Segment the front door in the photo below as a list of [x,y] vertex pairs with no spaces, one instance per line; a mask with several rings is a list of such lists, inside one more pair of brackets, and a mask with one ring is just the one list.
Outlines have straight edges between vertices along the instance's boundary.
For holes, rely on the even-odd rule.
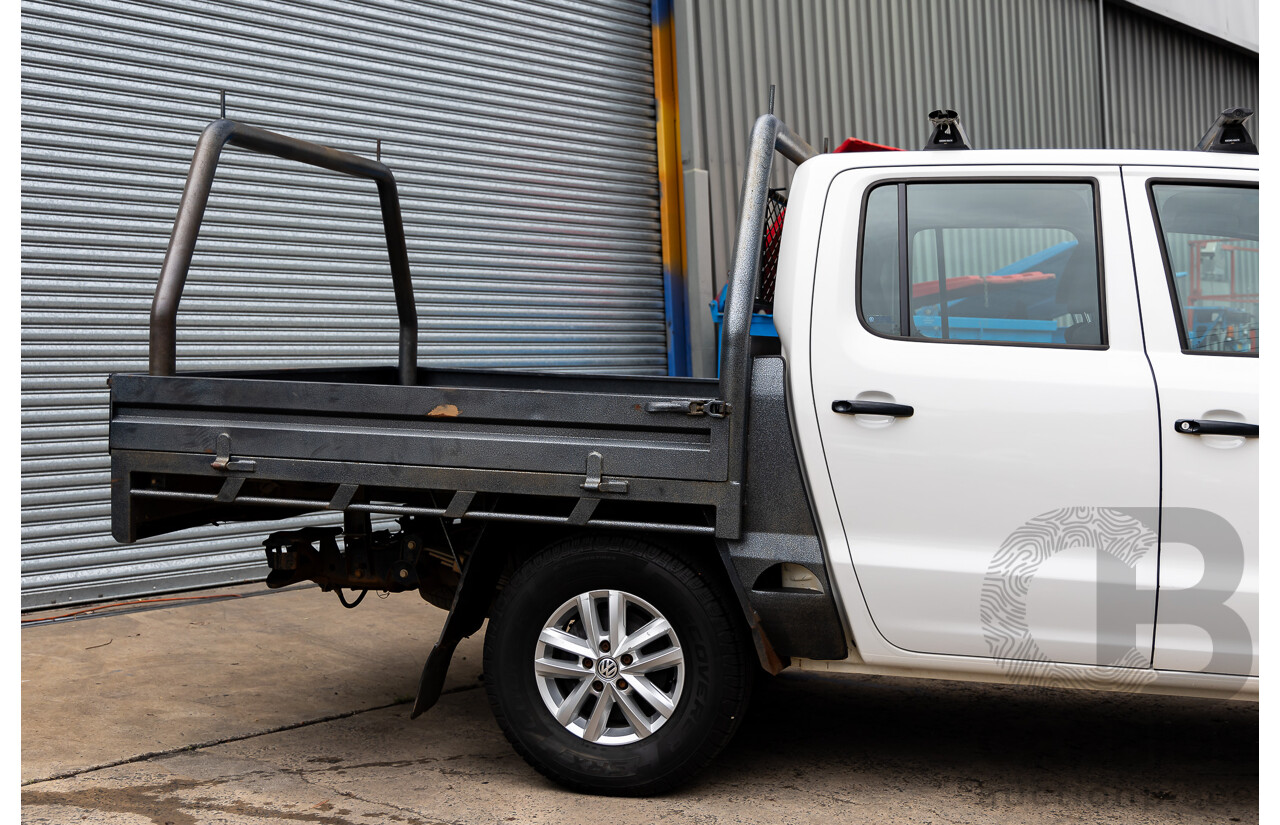
[[963,176],[906,168],[887,181],[886,170],[850,170],[834,179],[823,221],[814,293],[811,376],[825,458],[860,586],[875,625],[889,643],[908,651],[1034,661],[1150,667],[1155,603],[1159,465],[1155,387],[1143,350],[1119,169],[1108,167],[972,167]]
[[1258,377],[1259,317],[1259,239],[1258,190],[1249,171],[1128,168],[1124,172],[1146,341],[1159,392],[1163,471],[1163,497],[1158,604],[1154,664],[1157,669],[1240,675],[1258,675],[1259,421]]

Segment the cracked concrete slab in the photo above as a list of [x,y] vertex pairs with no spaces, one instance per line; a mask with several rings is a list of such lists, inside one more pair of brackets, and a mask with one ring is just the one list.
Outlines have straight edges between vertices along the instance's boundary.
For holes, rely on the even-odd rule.
[[544,780],[512,751],[494,723],[482,689],[458,690],[419,720],[409,722],[407,704],[28,786],[23,791],[23,820],[29,823],[218,823],[313,822],[331,825],[384,822],[424,825],[507,822],[582,825],[613,823],[796,823],[802,825],[841,823],[1257,823],[1257,705],[1168,697],[1058,691],[938,681],[786,674],[765,683],[731,748],[691,786],[668,796],[637,800],[573,795]]
[[651,799],[629,800],[573,795],[546,781],[514,753],[495,724],[479,681],[481,634],[463,642],[438,707],[412,722],[407,701],[445,614],[408,595],[342,610],[332,595],[308,589],[23,629],[23,776],[29,780],[71,772],[67,778],[31,782],[22,789],[23,822],[52,824],[177,825],[290,823],[427,825],[518,822],[551,825],[835,823],[1254,823],[1258,821],[1258,708],[1250,703],[875,677],[789,673],[763,681],[737,738],[709,770],[680,792]]
[[[371,594],[357,610],[343,610],[334,595],[311,588],[272,592],[260,584],[220,591],[237,598],[176,603],[165,609],[95,616],[81,620],[24,627],[22,634],[22,776],[24,782],[166,751],[253,734],[402,701],[414,695],[423,663],[447,614],[410,594],[381,600]],[[480,636],[462,643],[444,689],[475,686],[480,678]],[[27,620],[66,611],[26,615]]]

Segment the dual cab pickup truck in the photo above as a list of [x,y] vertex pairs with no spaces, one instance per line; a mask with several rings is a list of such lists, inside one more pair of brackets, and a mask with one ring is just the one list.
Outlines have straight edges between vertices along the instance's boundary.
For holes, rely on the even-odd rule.
[[[276,519],[311,511],[341,511],[345,526],[274,532],[265,540],[271,587],[309,580],[338,591],[415,591],[450,614],[425,667],[414,716],[435,703],[455,644],[487,623],[483,672],[493,711],[511,743],[537,770],[572,789],[613,794],[656,793],[687,779],[725,746],[742,720],[756,677],[793,668],[1256,699],[1258,669],[1258,157],[1230,152],[977,150],[819,154],[773,115],[761,116],[752,132],[716,380],[429,370],[416,366],[417,324],[394,179],[382,164],[232,122],[215,121],[200,139],[153,305],[150,373],[111,376],[113,533],[123,543],[216,521]],[[379,188],[401,328],[399,365],[361,369],[176,372],[176,311],[219,154],[227,143],[373,179]],[[750,337],[762,243],[774,153],[798,164],[784,214],[773,304],[778,339]]]

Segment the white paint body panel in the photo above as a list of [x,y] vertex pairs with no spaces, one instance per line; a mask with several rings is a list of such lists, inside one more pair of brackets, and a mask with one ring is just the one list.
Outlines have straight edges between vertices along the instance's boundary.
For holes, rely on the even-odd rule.
[[[991,656],[980,617],[984,584],[996,553],[1011,533],[1031,519],[1067,507],[1158,508],[1159,490],[1155,387],[1143,352],[1118,167],[974,167],[966,173],[993,179],[1067,178],[1097,180],[1110,345],[1106,350],[980,344],[890,338],[874,334],[859,322],[855,303],[861,203],[868,187],[883,179],[885,169],[836,175],[829,190],[816,263],[810,352],[814,407],[830,481],[872,618],[883,637],[899,648],[918,652]],[[1028,625],[1040,649],[1050,661],[1099,664],[1094,601],[1097,566],[1093,547],[1058,553],[1038,570],[1026,599]],[[1124,595],[1148,621],[1139,648],[1149,666],[1157,565],[1154,545],[1139,565],[1137,585]],[[885,400],[914,406],[914,417],[852,416],[832,412],[833,400]],[[938,181],[938,170],[891,170],[897,180]],[[1131,625],[1126,647],[1139,639]]]
[[[822,273],[829,253],[843,258],[857,241],[857,206],[827,200],[836,177],[846,171],[864,181],[918,173],[929,178],[972,176],[980,165],[985,176],[1003,165],[1009,175],[1028,175],[1035,168],[1072,167],[1070,176],[1101,175],[1100,205],[1105,210],[1103,244],[1110,349],[1099,352],[930,344],[880,339],[881,343],[929,349],[932,362],[871,364],[880,385],[864,384],[926,411],[922,394],[906,397],[907,390],[923,392],[928,381],[949,378],[964,353],[976,349],[1014,352],[995,356],[991,369],[1021,371],[1026,413],[1036,397],[1044,404],[1060,399],[1060,390],[1019,353],[1047,355],[1077,383],[1086,377],[1094,405],[1107,404],[1149,419],[1146,428],[1134,424],[1134,441],[1117,447],[1120,454],[1145,465],[1128,475],[1142,502],[1114,496],[1127,485],[1112,483],[1104,495],[1083,479],[1065,486],[1079,501],[1104,506],[1131,506],[1151,501],[1158,465],[1152,466],[1158,434],[1150,368],[1142,378],[1132,363],[1144,347],[1124,210],[1110,212],[1120,194],[1118,168],[1123,165],[1159,165],[1170,174],[1210,168],[1256,180],[1257,158],[1184,152],[1048,151],[971,151],[959,153],[886,153],[819,156],[798,168],[790,193],[775,296],[774,318],[788,365],[788,400],[805,479],[819,524],[833,585],[852,640],[850,655],[837,669],[996,681],[1014,681],[1246,698],[1256,697],[1257,677],[1233,678],[1194,672],[1175,672],[1176,659],[1154,661],[1161,670],[1064,663],[1056,665],[1051,677],[1018,670],[984,650],[972,581],[982,542],[966,538],[957,559],[969,555],[968,573],[949,583],[930,570],[923,584],[908,571],[933,564],[930,551],[917,548],[913,562],[895,563],[891,547],[907,540],[885,534],[889,521],[869,505],[860,512],[873,512],[872,526],[851,528],[885,540],[879,547],[851,546],[824,450],[822,412],[830,409],[830,382],[864,378],[845,374],[821,376],[822,370],[841,367],[840,358],[859,357],[861,370],[871,359],[846,341],[821,342],[817,329],[833,330],[834,313],[851,308],[853,273],[831,293]],[[1079,662],[1091,644],[1078,634],[1088,633],[1088,623],[1073,623],[1068,571],[1058,572],[1059,592],[1045,599],[1040,625],[1059,629],[1054,655]],[[958,395],[947,406],[981,420],[983,393],[953,386]],[[1087,376],[1069,359],[1119,354],[1116,375],[1106,369]],[[1031,444],[1046,437],[1018,424],[1003,444]],[[1092,459],[1114,467],[1104,448],[1083,438],[1073,441]],[[1042,502],[1037,490],[1015,492],[1019,505],[1035,513]],[[901,437],[912,418],[881,428],[878,434]],[[887,609],[896,618],[883,633],[872,608]],[[884,506],[894,506],[892,491],[867,488]],[[982,472],[994,473],[1002,456],[988,458]],[[1153,587],[1153,569],[1141,569],[1139,581]],[[829,246],[824,231],[828,225],[840,227]],[[894,615],[895,603],[918,610],[920,619],[900,608]],[[943,626],[949,617],[960,615],[960,627]],[[872,431],[846,420],[860,437]],[[958,514],[967,529],[976,526],[963,512]],[[855,314],[845,319],[861,332]],[[1145,677],[1138,684],[1131,679],[1135,670]],[[969,618],[964,618],[965,602],[973,606]],[[994,536],[996,528],[976,525]],[[837,335],[851,334],[847,323]]]
[[[1147,189],[1148,181],[1254,182],[1257,176],[1246,172],[1126,167],[1124,173],[1147,349],[1159,387],[1161,405],[1160,432],[1163,448],[1163,507],[1206,510],[1224,519],[1239,536],[1241,556],[1234,548],[1218,546],[1194,547],[1166,529],[1161,542],[1160,599],[1155,640],[1155,668],[1174,670],[1258,674],[1259,602],[1259,439],[1223,436],[1188,436],[1174,432],[1176,419],[1205,419],[1259,423],[1258,358],[1183,352]],[[1206,567],[1217,568],[1225,580],[1205,579]]]

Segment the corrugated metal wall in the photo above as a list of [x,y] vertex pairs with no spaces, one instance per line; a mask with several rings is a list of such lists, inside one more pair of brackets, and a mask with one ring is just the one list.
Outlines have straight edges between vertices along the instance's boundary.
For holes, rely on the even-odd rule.
[[[1257,56],[1225,47],[1142,14],[1108,4],[1106,22],[1110,110],[1112,114],[1111,135],[1112,146],[1168,149],[1193,147],[1225,106],[1242,106],[1257,109],[1259,77]],[[1260,113],[1248,122],[1252,136],[1261,141]]]
[[[753,120],[767,109],[769,84],[777,84],[776,113],[818,147],[828,135],[835,144],[849,135],[905,148],[921,147],[928,134],[927,111],[942,106],[958,109],[972,142],[980,148],[1081,148],[1105,146],[1100,100],[1097,1],[1093,0],[685,0],[677,4],[676,19],[682,45],[679,62],[683,156],[686,170],[707,170],[710,225],[688,228],[689,244],[710,232],[716,291],[723,285],[731,246],[747,138]],[[1134,148],[1190,148],[1225,105],[1253,105],[1258,82],[1256,58],[1111,5],[1105,15],[1113,144]],[[776,173],[774,186],[787,185],[789,172]]]
[[[219,110],[219,91],[226,89],[228,117],[371,156],[380,137],[383,160],[397,173],[422,326],[422,363],[664,374],[666,366],[649,5],[639,0],[491,0],[484,2],[200,0],[28,0],[22,9],[23,353],[23,604],[26,608],[260,578],[262,528],[210,528],[121,548],[109,536],[106,375],[118,371],[144,371],[149,305],[195,138]],[[395,363],[397,323],[373,184],[228,149],[219,172],[179,318],[178,369]]]

